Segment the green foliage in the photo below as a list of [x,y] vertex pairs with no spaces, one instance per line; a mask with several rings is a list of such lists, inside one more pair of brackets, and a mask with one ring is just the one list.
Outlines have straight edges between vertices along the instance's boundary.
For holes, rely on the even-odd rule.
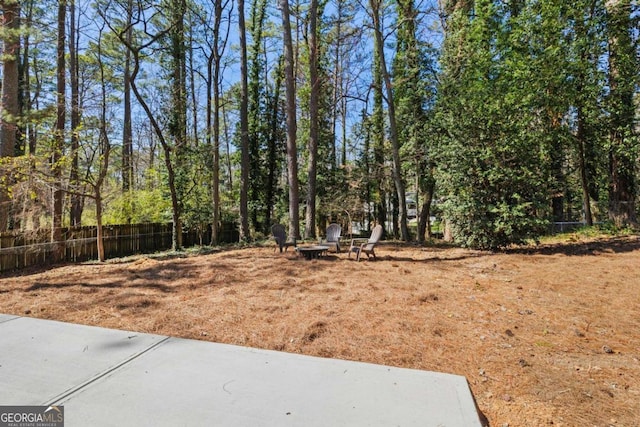
[[[539,236],[548,220],[582,221],[586,205],[591,207],[595,221],[605,220],[616,202],[620,207],[638,201],[638,22],[640,15],[637,1],[564,0],[442,2],[447,25],[444,44],[438,53],[425,41],[432,14],[426,13],[425,4],[408,0],[385,2],[386,48],[394,50],[393,85],[404,182],[420,195],[432,191],[435,177],[437,205],[460,245],[492,249]],[[79,171],[86,181],[71,188],[67,185],[75,153],[69,150],[70,131],[65,133],[65,145],[55,165],[48,163],[58,144],[53,129],[56,121],[56,1],[22,1],[24,80],[20,82],[24,106],[18,122],[31,155],[0,180],[0,186],[8,187],[14,223],[24,227],[49,227],[51,189],[55,188],[87,193],[83,224],[95,223],[94,203],[90,198],[106,137],[112,145],[108,176],[102,187],[106,223],[171,221],[169,179],[164,156],[138,101],[134,100],[135,185],[138,189],[117,197],[121,190],[122,91],[126,49],[119,35],[127,24],[127,9],[133,7],[133,46],[143,46],[135,82],[169,144],[181,219],[186,227],[199,227],[211,219],[211,147],[201,146],[191,136],[203,137],[205,96],[202,87],[211,22],[205,15],[212,12],[213,3],[168,0],[159,2],[97,1],[90,7],[77,9],[82,122],[75,131],[80,140]],[[378,57],[370,58],[373,42],[361,23],[363,2],[339,1],[327,7],[319,24],[321,96],[317,175],[318,222],[348,213],[362,220],[374,208],[377,222],[387,221],[387,207],[394,194]],[[266,0],[255,0],[250,4],[249,59],[250,219],[256,235],[267,234],[272,222],[288,222],[285,153],[285,119],[283,109],[280,17]],[[299,31],[297,42],[297,106],[301,200],[307,179],[309,103],[307,3],[298,4],[292,16]],[[221,162],[222,185],[221,206],[222,222],[238,219],[239,152],[232,150]],[[221,150],[225,149],[239,127],[233,97],[237,75],[229,71],[235,53],[223,54],[221,84],[225,92]],[[344,132],[344,153],[335,154],[343,140],[333,132],[350,126],[355,111],[364,111],[356,131]],[[221,27],[237,25],[230,3],[225,3]],[[107,123],[105,136],[100,131],[103,100]],[[51,166],[62,171],[59,183],[51,178]],[[102,100],[98,82],[104,79],[108,96]],[[352,149],[357,159],[349,162]],[[373,73],[362,73],[370,65]]]
[[[107,204],[103,217],[104,224],[122,224],[127,222],[127,218],[131,218],[131,223],[150,223],[171,222],[172,218],[171,209],[171,203],[169,199],[162,188],[156,187],[156,188],[145,190],[133,190],[130,195],[120,195],[116,197]],[[88,222],[92,222],[89,217]]]
[[[492,2],[480,1],[476,3],[476,17],[468,23],[465,16],[457,16],[457,23],[461,25],[456,34],[445,46],[445,77],[441,86],[436,114],[436,122],[440,129],[440,139],[436,152],[437,174],[443,211],[456,241],[465,246],[487,249],[493,249],[524,241],[544,233],[547,215],[549,171],[548,156],[549,149],[543,136],[545,130],[536,126],[538,108],[526,86],[517,83],[536,79],[525,58],[500,43],[510,30],[504,23]],[[464,55],[459,55],[457,49],[461,40],[466,45]]]
[[210,163],[212,158],[211,147],[204,145],[191,146],[184,150],[184,162],[185,166],[180,169],[185,183],[182,201],[183,207],[183,214],[182,221],[185,228],[190,229],[196,228],[203,229],[205,225],[210,223],[213,215],[213,208],[211,187],[210,182],[212,181]]

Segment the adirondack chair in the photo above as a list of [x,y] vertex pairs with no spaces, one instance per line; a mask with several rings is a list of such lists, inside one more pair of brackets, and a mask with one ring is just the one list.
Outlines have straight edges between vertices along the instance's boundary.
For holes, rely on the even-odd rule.
[[296,247],[297,245],[295,240],[288,240],[286,234],[285,227],[281,224],[275,224],[271,227],[272,235],[276,242],[276,246],[274,250],[279,249],[281,253],[288,250],[288,247]]
[[376,258],[374,248],[382,236],[383,230],[382,225],[376,225],[372,231],[370,238],[368,240],[362,239],[352,239],[349,250],[349,259],[352,252],[356,253],[356,261],[359,261],[361,254],[364,253],[366,254],[368,259],[372,255],[375,260]]
[[326,238],[319,241],[319,244],[333,249],[336,253],[340,253],[340,247],[341,227],[338,223],[331,223],[326,230]]

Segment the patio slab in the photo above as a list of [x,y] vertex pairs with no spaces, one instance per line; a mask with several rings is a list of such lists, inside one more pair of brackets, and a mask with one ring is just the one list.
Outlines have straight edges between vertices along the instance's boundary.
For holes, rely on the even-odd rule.
[[0,323],[0,405],[48,405],[84,386],[143,353],[168,337],[136,333],[23,317],[16,317]]
[[470,427],[483,425],[465,377],[446,374],[333,359],[328,359],[266,350],[27,318],[0,315],[0,405],[64,405],[65,426],[172,426],[176,425],[195,426],[429,426]]

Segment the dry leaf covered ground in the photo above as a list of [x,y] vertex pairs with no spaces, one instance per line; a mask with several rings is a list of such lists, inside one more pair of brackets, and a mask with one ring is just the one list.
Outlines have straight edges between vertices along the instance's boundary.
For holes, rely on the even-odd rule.
[[438,246],[422,247],[385,243],[377,250],[380,260],[355,262],[344,254],[308,261],[291,254],[278,254],[270,247],[224,250],[205,254],[177,256],[140,256],[99,264],[67,265],[44,270],[25,271],[0,278],[0,313],[21,315],[320,356],[458,374],[467,377],[480,409],[493,426],[640,426],[640,240],[638,236],[591,240],[579,240],[493,253]]

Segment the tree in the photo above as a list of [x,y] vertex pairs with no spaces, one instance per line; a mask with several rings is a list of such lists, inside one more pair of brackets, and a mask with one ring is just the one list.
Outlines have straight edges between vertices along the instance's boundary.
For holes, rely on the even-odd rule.
[[101,101],[100,105],[98,146],[99,158],[97,177],[91,182],[96,208],[97,241],[98,257],[99,261],[104,262],[106,258],[105,254],[103,234],[103,204],[102,187],[107,175],[111,151],[111,147],[108,130],[107,111],[107,84],[105,76],[105,66],[103,61],[102,48],[102,40],[103,28],[101,28],[99,34],[97,45],[96,59],[98,66]]
[[333,55],[333,87],[330,92],[333,97],[330,110],[331,122],[331,133],[335,139],[331,147],[330,156],[333,166],[331,171],[336,172],[336,166],[340,165],[344,168],[347,164],[348,106],[349,100],[353,96],[352,87],[360,76],[359,64],[366,66],[365,55],[369,53],[360,49],[358,45],[364,32],[356,23],[357,9],[356,3],[350,0],[336,0],[334,15],[329,15],[329,22],[331,26],[331,30],[327,37],[326,45],[327,55]]
[[584,221],[587,226],[593,226],[592,201],[600,201],[598,170],[603,168],[598,167],[599,159],[606,158],[601,130],[603,89],[604,83],[604,73],[599,68],[599,59],[603,55],[606,38],[604,36],[604,5],[599,1],[587,0],[572,3],[568,19],[568,26],[574,35],[569,44],[570,54],[565,56],[570,59],[569,70],[574,76],[569,98],[575,105],[575,142],[580,180]]
[[440,128],[436,164],[445,217],[450,224],[454,239],[462,245],[479,248],[492,249],[523,241],[539,235],[545,228],[547,215],[549,168],[546,140],[541,138],[539,132],[547,123],[539,118],[540,106],[536,104],[534,93],[528,90],[540,90],[534,85],[527,89],[531,81],[538,82],[534,69],[530,67],[533,59],[523,54],[530,50],[529,45],[517,50],[508,43],[510,36],[517,28],[518,11],[500,7],[488,0],[477,0],[472,18],[464,8],[454,9],[448,18],[443,60],[443,71],[438,97],[437,118]]
[[[122,192],[126,201],[127,211],[129,211],[130,199],[133,188],[133,141],[132,118],[131,87],[131,65],[132,55],[130,49],[125,49],[124,55],[125,59],[123,73],[123,122],[122,145],[122,165],[121,169],[122,183]],[[124,38],[130,46],[133,42],[133,19],[134,7],[133,0],[128,0],[125,9],[125,31]],[[127,214],[126,222],[131,223],[131,215]]]
[[18,142],[19,92],[19,75],[20,41],[19,31],[20,27],[20,5],[17,0],[5,0],[0,3],[2,10],[2,37],[3,45],[2,50],[3,58],[2,101],[0,121],[0,157],[11,157],[15,155]]
[[207,145],[211,147],[213,164],[212,165],[212,229],[211,244],[217,244],[219,239],[220,207],[220,144],[221,134],[220,130],[221,108],[221,62],[228,38],[229,25],[225,36],[221,35],[222,21],[222,12],[228,7],[229,1],[213,0],[212,26],[213,30],[207,61],[207,74],[206,133]]
[[[25,117],[26,143],[28,149],[24,151],[31,155],[36,155],[37,139],[37,127],[34,119],[32,118],[33,106],[36,105],[39,97],[41,83],[37,79],[35,84],[32,83],[32,72],[37,75],[39,71],[35,57],[37,55],[32,55],[31,43],[31,32],[29,31],[23,36],[22,47],[22,70],[19,78],[22,91],[22,109]],[[25,11],[24,23],[26,28],[30,28],[34,26],[34,18],[38,11],[35,4],[36,0],[30,0],[21,3]],[[39,113],[35,111],[35,116]],[[32,60],[34,64],[32,68]]]
[[174,250],[182,249],[182,213],[186,192],[187,178],[186,174],[189,167],[186,160],[187,144],[187,107],[186,84],[186,57],[185,28],[186,0],[171,0],[170,5],[172,13],[172,20],[169,24],[169,31],[170,45],[169,49],[170,63],[170,81],[171,93],[170,97],[171,109],[169,120],[169,134],[173,141],[173,150],[169,154],[173,153],[175,162],[174,169],[175,173],[176,199],[175,213],[173,217],[173,241],[172,246]]
[[76,17],[77,8],[75,0],[69,0],[69,67],[71,98],[71,113],[70,117],[71,135],[71,165],[69,185],[76,190],[70,195],[71,202],[70,205],[70,220],[71,226],[80,226],[81,224],[84,200],[80,194],[79,165],[80,134],[81,116],[79,77],[79,35]]
[[416,30],[420,23],[417,10],[413,0],[397,0],[398,21],[396,39],[396,53],[393,64],[393,74],[400,142],[405,158],[409,157],[413,161],[407,162],[407,169],[412,168],[416,176],[416,203],[423,202],[418,218],[417,240],[422,242],[429,227],[430,207],[435,185],[433,174],[433,162],[430,157],[429,136],[427,132],[429,119],[426,108],[432,108],[435,96],[435,80],[428,78],[434,75],[423,44],[417,37]]
[[240,60],[241,74],[240,115],[241,164],[240,203],[240,238],[247,241],[250,237],[249,222],[248,200],[249,182],[249,150],[248,95],[247,56],[246,29],[245,21],[244,0],[238,0],[238,15],[240,46],[241,56]]
[[284,68],[286,100],[287,162],[289,193],[289,236],[296,238],[300,238],[299,225],[299,197],[298,178],[297,145],[296,132],[297,134],[296,109],[295,79],[294,72],[294,54],[293,43],[291,34],[290,13],[289,4],[288,0],[279,0],[283,23],[284,60],[285,64]]
[[267,15],[267,2],[263,0],[253,0],[251,7],[249,32],[251,37],[251,42],[248,48],[248,116],[249,148],[249,193],[250,205],[249,209],[252,226],[257,232],[269,233],[271,207],[266,199],[270,183],[267,178],[268,173],[267,169],[268,143],[268,123],[267,98],[269,85],[265,75],[267,71],[267,54],[265,50],[265,27]]
[[370,119],[369,134],[371,135],[372,143],[373,156],[375,191],[377,195],[375,198],[375,205],[376,221],[386,229],[387,223],[387,209],[386,170],[385,161],[386,155],[385,144],[383,92],[381,68],[379,64],[381,60],[377,49],[374,50],[373,73],[373,101],[374,103],[372,115]]
[[[164,13],[158,9],[148,17],[144,17],[147,11],[140,9],[136,10],[137,17],[133,21],[144,25],[144,32],[134,39],[135,44],[129,43],[126,36],[129,27],[114,27],[115,21],[110,20],[106,9],[100,9],[99,12],[105,23],[131,53],[132,65],[130,79],[131,89],[140,106],[144,111],[154,133],[163,148],[164,158],[171,201],[173,226],[172,233],[172,246],[174,250],[180,249],[182,242],[182,231],[181,220],[182,206],[181,193],[182,187],[178,181],[176,169],[184,166],[180,157],[183,153],[176,153],[176,160],[171,153],[185,149],[179,145],[184,143],[186,138],[186,125],[183,120],[186,113],[186,102],[181,102],[185,93],[181,90],[184,73],[184,51],[184,47],[180,41],[181,28],[178,22],[153,20]],[[170,133],[175,139],[173,144],[168,141],[159,122],[142,92],[138,86],[136,80],[141,70],[142,59],[146,56],[144,52],[154,46],[164,37],[168,37],[172,44],[169,51],[171,60],[172,101],[177,110],[173,112],[173,122],[170,122]],[[184,17],[184,7],[182,0],[177,0],[180,4],[172,11],[172,17],[179,20]],[[153,27],[153,23],[160,25],[155,33],[150,32]],[[118,3],[109,3],[107,7],[118,7]]]
[[268,94],[267,99],[267,120],[268,124],[267,137],[267,172],[265,186],[265,205],[266,209],[265,216],[265,225],[269,226],[272,222],[273,213],[278,197],[282,192],[279,186],[279,176],[283,168],[283,154],[285,150],[283,140],[284,131],[283,126],[284,119],[281,105],[280,92],[282,87],[284,59],[281,54],[273,73],[274,77],[272,93]]
[[634,94],[638,79],[638,60],[631,34],[633,30],[631,15],[631,0],[611,0],[606,2],[608,14],[609,54],[609,66],[608,81],[609,89],[608,106],[610,116],[609,133],[609,217],[617,226],[636,225],[637,221],[635,201],[637,195],[636,184],[636,165],[638,157],[637,140],[635,134],[635,115]]
[[[164,0],[157,2],[130,0],[2,0],[2,111],[0,126],[0,153],[7,168],[0,194],[0,229],[50,227],[53,240],[59,243],[61,226],[94,222],[92,201],[104,198],[104,222],[174,221],[174,248],[181,247],[182,228],[213,226],[211,243],[219,242],[219,223],[238,220],[243,241],[259,238],[288,214],[289,235],[311,237],[327,222],[342,222],[342,215],[382,224],[389,235],[409,240],[407,199],[418,202],[418,241],[429,235],[430,201],[434,196],[458,244],[484,248],[501,247],[540,236],[552,220],[596,222],[607,216],[620,227],[638,222],[638,6],[635,0],[539,0],[440,0],[444,39],[440,52],[429,44],[433,2],[336,0],[332,3],[279,0],[276,12],[266,0],[241,1],[237,12],[230,0]],[[237,16],[239,36],[239,73],[226,73],[226,47]],[[136,197],[143,185],[153,197]],[[108,147],[115,162],[102,163]],[[101,32],[101,24],[109,25],[114,35]],[[94,187],[106,169],[97,197]]]
[[316,234],[316,197],[317,163],[319,132],[319,105],[320,93],[322,85],[319,79],[318,48],[318,0],[311,0],[309,12],[309,67],[310,89],[309,111],[308,176],[308,183],[307,200],[305,224],[305,238],[315,238]]
[[396,118],[394,93],[390,75],[388,71],[385,58],[384,45],[380,15],[380,10],[382,4],[380,0],[370,0],[370,10],[373,21],[373,27],[375,39],[375,47],[379,60],[380,70],[385,89],[386,95],[391,147],[393,166],[393,178],[400,210],[400,225],[401,239],[405,241],[409,241],[409,235],[407,221],[407,207],[405,189],[402,172],[402,162],[400,156],[400,145]]
[[56,55],[57,53],[56,85],[56,118],[53,153],[51,159],[51,165],[54,178],[51,241],[55,243],[53,257],[56,261],[62,259],[64,252],[64,247],[61,242],[62,238],[63,192],[61,179],[62,175],[62,167],[61,163],[65,138],[66,101],[66,73],[65,50],[66,28],[66,0],[58,0],[57,46]]
[[[20,39],[19,35],[20,21],[20,3],[16,0],[5,0],[0,3],[2,9],[3,57],[2,103],[0,111],[0,159],[14,156],[16,152],[16,146],[18,142],[19,92],[19,67]],[[0,232],[8,229],[9,224],[10,198],[8,193],[7,182],[2,182],[9,177],[0,177]]]

